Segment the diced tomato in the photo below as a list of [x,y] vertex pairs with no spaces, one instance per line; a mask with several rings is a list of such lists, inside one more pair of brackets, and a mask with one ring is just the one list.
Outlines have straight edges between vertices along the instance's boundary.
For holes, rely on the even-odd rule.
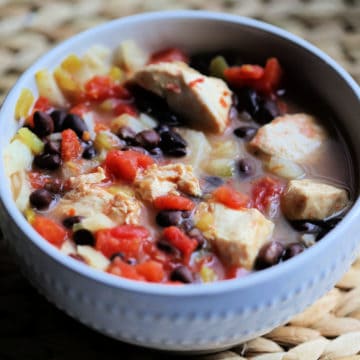
[[184,52],[177,48],[169,48],[154,53],[152,54],[148,63],[151,64],[163,62],[170,62],[181,61],[187,63],[189,63],[189,59],[187,55]]
[[85,85],[85,89],[86,97],[90,100],[104,100],[110,97],[111,95],[111,91],[113,84],[113,82],[110,77],[106,76],[94,76],[93,78],[87,81]]
[[89,104],[87,103],[80,103],[70,108],[69,113],[75,114],[79,116],[83,116],[85,113],[89,112]]
[[136,265],[136,271],[141,275],[148,281],[153,282],[160,282],[164,279],[165,275],[165,273],[162,264],[158,262],[153,260],[150,260],[143,263]]
[[108,152],[105,162],[105,166],[109,173],[116,177],[130,182],[134,180],[136,176],[138,169],[145,169],[154,163],[154,160],[149,156],[136,151],[128,150],[129,151],[112,150]]
[[34,110],[42,111],[46,111],[50,109],[51,107],[49,100],[47,98],[43,97],[40,96],[36,101],[34,105]]
[[115,115],[119,116],[123,114],[128,114],[135,117],[139,114],[138,113],[136,109],[133,105],[129,104],[121,103],[117,105],[116,104],[114,111]]
[[144,227],[140,226],[132,225],[121,225],[111,229],[111,235],[116,237],[118,238],[137,239],[146,240],[150,235],[149,231]]
[[258,65],[245,64],[241,66],[236,66],[230,67],[224,70],[224,75],[227,81],[231,84],[235,86],[245,86],[252,83],[251,81],[260,79],[264,74],[264,68]]
[[76,159],[81,155],[82,151],[82,147],[80,142],[75,132],[71,129],[67,129],[63,131],[62,132],[61,153],[62,160],[64,161],[68,161]]
[[184,256],[185,262],[187,262],[192,252],[197,248],[198,244],[196,240],[189,237],[176,226],[171,226],[164,229],[163,233],[163,237],[171,244],[178,249],[179,249]]
[[145,280],[145,277],[139,274],[134,266],[128,264],[123,261],[118,257],[116,257],[109,266],[107,270],[107,272],[112,274],[118,276],[134,280],[143,281]]
[[281,79],[282,75],[282,70],[279,61],[275,58],[271,58],[267,60],[264,71],[264,74],[258,81],[255,85],[255,89],[266,94],[270,94],[277,89],[280,84]]
[[194,208],[195,204],[189,199],[185,197],[176,195],[164,195],[159,197],[154,200],[154,206],[159,210],[177,210],[186,211],[191,210]]
[[275,216],[277,212],[280,205],[280,197],[284,189],[284,185],[280,181],[267,176],[259,180],[253,185],[252,192],[252,197],[254,205],[260,212],[267,213],[271,217]]
[[85,85],[85,95],[88,100],[97,101],[102,101],[111,97],[125,99],[129,100],[132,96],[130,92],[127,89],[120,85],[115,83],[109,76],[95,76],[87,81]]
[[282,75],[282,70],[279,61],[275,58],[269,58],[266,63],[264,68],[258,65],[250,65],[248,64],[240,66],[235,66],[224,70],[224,75],[227,81],[231,84],[238,87],[248,86],[254,89],[267,95],[269,95],[275,91],[280,84],[281,79]]
[[40,215],[36,215],[32,223],[33,228],[43,237],[50,243],[56,247],[60,248],[63,243],[66,239],[67,235],[67,231],[62,226],[50,219]]
[[129,225],[122,225],[111,229],[105,229],[97,231],[95,235],[96,241],[95,248],[103,253],[106,257],[110,257],[116,253],[123,253],[126,258],[138,258],[142,250],[141,248],[143,243],[148,239],[150,235],[147,229],[141,226]]
[[49,181],[49,175],[44,174],[36,171],[29,171],[28,174],[28,178],[30,182],[31,187],[34,189],[39,189],[44,188],[44,187]]
[[215,200],[230,208],[235,209],[239,209],[246,208],[250,207],[250,203],[251,203],[250,199],[248,196],[233,189],[229,186],[225,185],[218,187],[213,193]]

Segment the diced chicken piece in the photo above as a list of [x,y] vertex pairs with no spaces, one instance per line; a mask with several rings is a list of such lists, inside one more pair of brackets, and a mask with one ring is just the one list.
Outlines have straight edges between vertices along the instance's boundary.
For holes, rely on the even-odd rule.
[[138,224],[141,212],[142,207],[140,202],[133,196],[128,195],[124,192],[118,192],[114,197],[111,203],[110,209],[109,213],[110,217],[116,219],[116,223],[129,224]]
[[347,191],[334,186],[307,179],[301,180],[293,180],[289,182],[287,188],[282,196],[281,203],[283,212],[288,219],[293,220],[322,220],[337,213],[346,207],[349,201]]
[[224,81],[220,79],[205,76],[181,62],[173,62],[165,63],[161,63],[148,65],[136,72],[133,77],[133,81],[142,87],[164,98],[173,110],[184,117],[188,121],[189,125],[200,130],[218,133],[223,133],[229,121],[229,112],[231,104],[231,92]]
[[303,160],[321,145],[327,136],[325,130],[319,125],[314,117],[303,113],[286,115],[275,118],[271,123],[260,128],[255,136],[248,145],[263,154],[276,156],[282,158],[301,162]]
[[107,216],[118,224],[139,224],[142,205],[135,197],[132,197],[121,192],[114,195],[110,193],[100,186],[87,184],[86,183],[80,185],[69,192],[61,199],[56,209],[56,212],[63,216],[69,213],[74,213],[87,218],[99,216],[102,214]]
[[195,215],[195,222],[204,222],[203,218],[205,217],[206,227],[202,223],[202,228],[204,235],[210,242],[218,252],[223,261],[228,265],[240,266],[250,270],[252,269],[259,250],[270,238],[274,228],[274,224],[263,216],[257,209],[248,209],[234,210],[217,203],[201,203],[198,208]]
[[194,175],[192,165],[176,164],[172,164],[160,166],[155,164],[151,166],[143,172],[138,174],[135,180],[135,186],[138,193],[142,198],[144,200],[151,201],[160,196],[168,194],[179,194],[179,191],[190,195],[197,196],[201,196],[201,191],[199,182],[196,176]]
[[89,184],[96,184],[100,183],[106,178],[105,173],[102,167],[98,167],[96,172],[92,173],[85,174],[74,177],[70,177],[70,185],[72,188],[82,186],[80,185]]

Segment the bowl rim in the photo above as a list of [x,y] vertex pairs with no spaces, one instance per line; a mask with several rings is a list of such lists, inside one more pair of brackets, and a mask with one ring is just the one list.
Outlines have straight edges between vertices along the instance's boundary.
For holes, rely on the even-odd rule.
[[[184,286],[174,286],[162,284],[134,281],[111,275],[102,271],[97,270],[65,255],[42,238],[25,219],[13,201],[10,186],[0,186],[0,200],[4,208],[28,241],[30,240],[38,249],[69,270],[102,284],[110,286],[116,289],[122,289],[134,292],[165,296],[197,296],[222,294],[236,290],[244,289],[250,286],[257,286],[267,282],[271,279],[278,277],[302,267],[313,258],[320,256],[324,249],[341,240],[341,234],[360,214],[360,202],[358,198],[342,221],[321,241],[298,256],[275,266],[238,279],[225,280],[206,284],[188,284]],[[124,26],[140,22],[159,20],[204,20],[225,22],[257,29],[281,38],[311,53],[332,68],[337,74],[357,96],[360,102],[360,88],[348,73],[338,64],[322,51],[303,39],[287,31],[264,22],[236,15],[206,11],[192,10],[171,10],[169,11],[160,11],[138,14],[116,19],[82,32],[62,42],[42,56],[21,75],[6,97],[0,109],[0,118],[5,117],[8,110],[12,110],[21,89],[23,80],[32,75],[40,64],[56,54],[61,57],[63,47],[73,46],[84,38],[88,38],[99,31],[110,29],[120,23]],[[8,180],[5,175],[3,157],[0,156],[0,182],[8,185]]]

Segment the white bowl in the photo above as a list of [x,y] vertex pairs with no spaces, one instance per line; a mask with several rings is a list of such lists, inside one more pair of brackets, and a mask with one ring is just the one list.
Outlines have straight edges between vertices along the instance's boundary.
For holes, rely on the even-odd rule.
[[[0,211],[3,230],[7,242],[14,251],[24,274],[48,299],[74,318],[108,336],[131,343],[158,349],[195,352],[220,350],[263,334],[288,320],[294,315],[304,309],[331,288],[351,264],[360,243],[360,205],[358,200],[340,224],[316,245],[291,260],[241,279],[201,285],[172,286],[135,282],[102,273],[64,255],[41,238],[25,220],[14,204],[8,180],[4,173],[4,163],[0,159]],[[81,53],[94,44],[103,44],[113,48],[123,40],[130,38],[146,49],[155,50],[169,46],[180,47],[190,52],[197,52],[205,50],[234,49],[249,54],[261,60],[269,56],[279,57],[287,73],[296,74],[329,105],[347,135],[347,140],[352,147],[354,167],[359,170],[360,148],[360,112],[360,89],[343,69],[326,55],[305,41],[278,28],[250,19],[224,14],[194,11],[152,13],[138,15],[113,21],[73,37],[55,48],[40,59],[23,74],[4,102],[0,114],[0,145],[3,150],[15,132],[14,107],[22,88],[29,88],[36,94],[34,75],[36,70],[44,68],[52,69],[69,53]]]

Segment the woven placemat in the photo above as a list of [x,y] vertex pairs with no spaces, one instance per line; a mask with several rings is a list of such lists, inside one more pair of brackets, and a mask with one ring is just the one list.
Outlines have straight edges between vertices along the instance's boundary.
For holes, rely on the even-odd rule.
[[[0,102],[21,73],[42,54],[59,42],[78,32],[108,20],[140,12],[168,9],[204,9],[216,11],[223,11],[264,20],[284,28],[308,40],[325,51],[348,70],[355,79],[360,83],[360,0],[201,0],[100,0],[56,1],[34,0],[0,0]],[[90,330],[63,314],[36,293],[21,275],[4,248],[0,247],[0,360],[42,360],[101,359],[117,357],[125,359],[149,359],[170,358],[170,356],[120,343],[107,338]],[[280,327],[268,334],[228,351],[213,355],[197,357],[204,360],[246,359],[267,360],[304,360],[329,359],[360,360],[360,336],[360,260],[357,260],[337,286],[315,304],[285,326]]]

